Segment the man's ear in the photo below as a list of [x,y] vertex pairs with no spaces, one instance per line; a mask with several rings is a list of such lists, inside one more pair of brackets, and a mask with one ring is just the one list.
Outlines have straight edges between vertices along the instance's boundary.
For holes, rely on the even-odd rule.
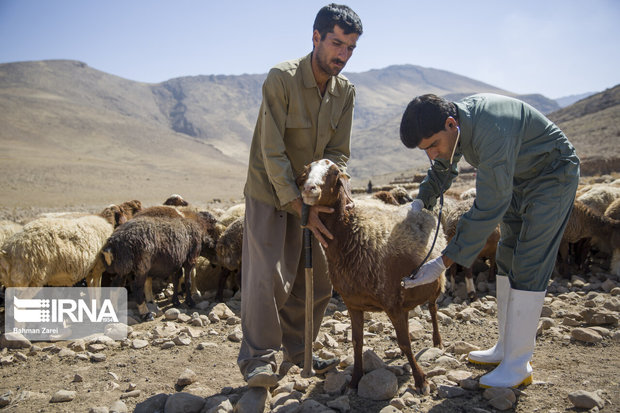
[[445,124],[445,129],[447,130],[451,130],[455,129],[458,125],[458,122],[451,116],[450,116],[446,119]]

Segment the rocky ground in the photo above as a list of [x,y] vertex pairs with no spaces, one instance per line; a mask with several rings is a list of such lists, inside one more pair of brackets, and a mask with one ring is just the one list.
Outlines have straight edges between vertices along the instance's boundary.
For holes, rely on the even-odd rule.
[[620,283],[617,277],[595,268],[592,273],[553,281],[549,287],[539,326],[537,345],[533,360],[535,383],[519,390],[481,391],[476,380],[488,370],[465,362],[466,353],[472,349],[490,347],[497,337],[496,308],[493,283],[487,281],[485,271],[478,275],[479,299],[473,302],[466,301],[464,284],[458,284],[454,295],[448,292],[440,298],[440,329],[444,345],[442,349],[432,347],[430,317],[426,308],[418,308],[410,313],[410,326],[413,351],[429,378],[432,390],[427,396],[415,392],[409,366],[397,347],[392,326],[384,313],[366,314],[364,357],[367,372],[356,392],[347,388],[352,362],[351,328],[346,309],[339,298],[334,298],[322,323],[321,332],[315,344],[315,354],[340,357],[342,362],[336,369],[324,375],[303,379],[297,366],[284,371],[278,386],[269,392],[247,389],[235,363],[241,339],[238,294],[221,303],[213,302],[207,294],[195,309],[172,308],[163,293],[159,305],[164,312],[152,322],[136,323],[130,319],[131,333],[127,339],[116,341],[106,336],[70,341],[23,343],[0,343],[0,411],[13,412],[208,412],[255,411],[265,400],[265,411],[293,412],[476,412],[513,411],[517,412],[620,411],[620,328]]

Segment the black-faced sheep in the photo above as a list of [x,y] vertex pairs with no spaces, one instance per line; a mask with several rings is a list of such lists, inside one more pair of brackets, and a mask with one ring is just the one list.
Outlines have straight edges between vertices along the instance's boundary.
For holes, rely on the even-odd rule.
[[[446,202],[444,208],[442,215],[442,222],[445,235],[448,242],[455,236],[458,223],[462,216],[470,210],[474,203],[475,197],[473,198],[467,198],[458,201]],[[488,238],[482,250],[478,255],[479,260],[489,259],[489,280],[494,280],[496,273],[496,267],[495,256],[500,236],[499,226],[497,226],[493,232]],[[473,272],[471,267],[463,268],[468,296],[472,300],[476,300],[476,288],[473,279]],[[457,272],[458,264],[454,263],[448,270],[450,277],[452,291],[454,292],[455,286],[455,276]]]
[[[583,240],[590,240],[594,238],[605,241],[604,242],[612,252],[620,247],[620,221],[612,219],[598,213],[593,209],[581,202],[576,200],[563,235],[558,254],[559,266],[559,273],[565,276],[569,276],[569,244],[573,244]],[[579,259],[580,263],[584,261]]]
[[[437,225],[437,217],[425,210],[415,213],[407,206],[398,207],[374,202],[366,204],[358,200],[354,206],[347,205],[351,199],[347,178],[333,162],[324,159],[308,165],[297,181],[305,204],[331,206],[335,212],[319,215],[322,221],[334,237],[325,249],[331,281],[335,290],[341,295],[351,317],[354,352],[354,368],[350,387],[356,387],[362,375],[363,319],[364,311],[385,311],[395,328],[399,347],[406,356],[412,368],[416,387],[426,394],[430,390],[425,374],[414,359],[409,336],[408,311],[427,302],[433,325],[433,345],[441,346],[441,337],[438,329],[436,300],[445,286],[445,275],[434,282],[409,289],[401,287],[401,280],[420,265],[431,246]],[[439,235],[429,259],[439,257],[446,244],[444,237]]]
[[[180,305],[178,294],[179,281],[182,274],[191,274],[197,259],[205,251],[214,248],[213,234],[216,220],[209,212],[195,212],[187,210],[182,215],[160,216],[138,215],[116,229],[104,245],[101,255],[103,260],[104,276],[110,277],[113,286],[122,286],[127,280],[131,280],[141,317],[147,320],[154,318],[146,306],[144,290],[147,278],[167,278],[172,274],[174,289],[172,300],[174,306]],[[186,277],[185,282],[186,304],[191,308],[194,304],[191,294],[191,277]]]

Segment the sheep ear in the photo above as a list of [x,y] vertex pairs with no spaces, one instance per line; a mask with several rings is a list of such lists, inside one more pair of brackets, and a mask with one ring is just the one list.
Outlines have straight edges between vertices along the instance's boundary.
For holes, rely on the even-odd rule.
[[345,204],[349,204],[353,202],[352,193],[350,185],[350,181],[347,176],[343,173],[339,173],[339,181],[343,188],[343,192],[345,197]]
[[307,180],[308,172],[309,174],[310,165],[306,165],[304,168],[303,172],[297,177],[296,181],[296,185],[299,187]]

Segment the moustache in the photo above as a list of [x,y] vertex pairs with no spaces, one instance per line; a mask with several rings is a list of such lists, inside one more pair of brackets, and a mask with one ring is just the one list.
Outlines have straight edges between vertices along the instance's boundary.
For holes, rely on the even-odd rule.
[[339,59],[333,59],[332,62],[333,63],[340,65],[345,65],[345,62]]

